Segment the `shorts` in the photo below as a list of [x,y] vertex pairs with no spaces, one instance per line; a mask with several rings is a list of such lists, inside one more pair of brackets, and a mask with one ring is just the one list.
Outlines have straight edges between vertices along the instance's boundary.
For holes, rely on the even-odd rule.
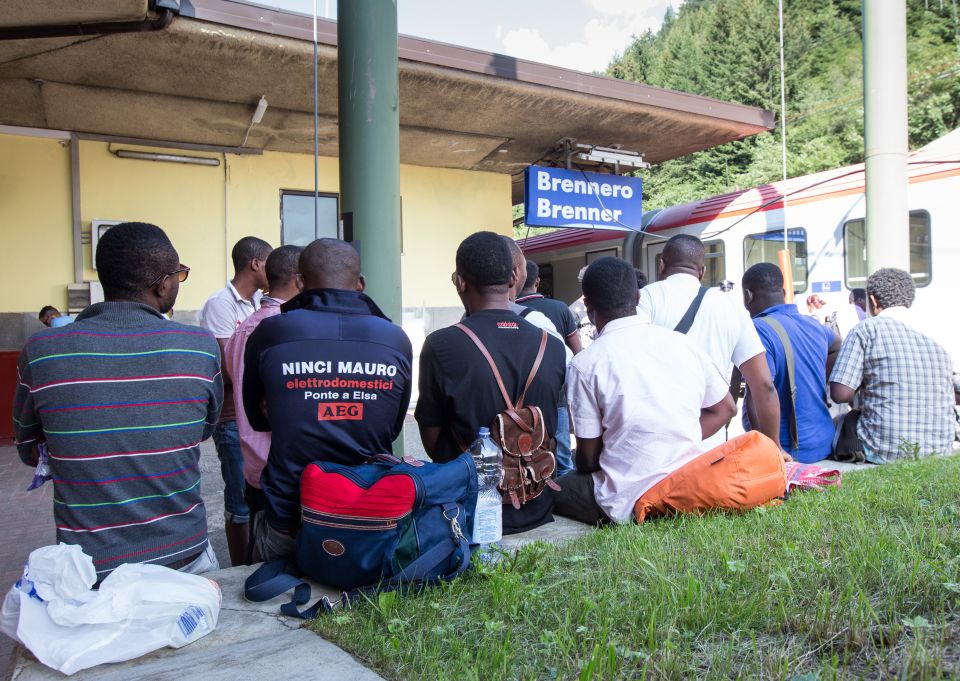
[[225,486],[224,493],[225,520],[237,524],[247,524],[250,519],[250,511],[244,497],[245,482],[243,474],[243,460],[238,431],[236,421],[220,422],[214,430],[213,437],[221,467],[221,471]]

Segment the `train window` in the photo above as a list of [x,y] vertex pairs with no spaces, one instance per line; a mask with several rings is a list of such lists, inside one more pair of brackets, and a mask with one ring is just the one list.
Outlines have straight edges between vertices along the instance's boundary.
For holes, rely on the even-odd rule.
[[[718,286],[725,278],[725,244],[723,240],[705,241],[705,272],[702,283],[709,287]],[[655,271],[647,274],[651,281],[656,281],[660,280],[659,274],[662,261],[662,253],[657,253],[655,257]]]
[[[784,230],[777,230],[747,236],[744,240],[744,270],[755,264],[764,262],[778,264],[778,252],[783,249],[784,239]],[[791,258],[795,293],[801,293],[806,290],[808,269],[807,264],[807,240],[805,228],[788,228],[787,233],[787,240]]]
[[548,298],[554,298],[554,276],[553,265],[549,263],[545,264],[539,265],[539,274],[540,280],[539,293]]
[[704,242],[706,252],[705,263],[706,268],[702,283],[708,287],[716,286],[725,279],[725,261],[724,242],[721,240]]
[[[909,216],[910,262],[910,272],[917,286],[927,286],[931,280],[931,250],[930,217],[926,211],[912,211]],[[865,287],[867,275],[866,244],[863,218],[846,221],[844,228],[844,253],[846,286],[851,289]]]
[[585,264],[588,265],[594,261],[601,257],[619,257],[619,247],[611,248],[593,251],[589,251],[585,253]]

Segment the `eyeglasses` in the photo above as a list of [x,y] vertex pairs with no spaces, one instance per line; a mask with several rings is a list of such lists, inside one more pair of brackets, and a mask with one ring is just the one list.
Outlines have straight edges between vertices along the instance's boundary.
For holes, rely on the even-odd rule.
[[149,284],[147,288],[151,288],[167,277],[177,275],[178,279],[181,283],[186,281],[190,272],[190,268],[181,263],[177,269],[171,272],[164,273],[158,276],[153,282]]

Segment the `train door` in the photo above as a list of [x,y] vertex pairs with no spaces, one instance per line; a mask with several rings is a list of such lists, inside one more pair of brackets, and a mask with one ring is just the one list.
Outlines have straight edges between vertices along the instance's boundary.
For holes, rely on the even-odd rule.
[[659,273],[663,250],[666,242],[661,240],[655,243],[649,244],[646,248],[646,259],[643,269],[650,283],[660,280]]

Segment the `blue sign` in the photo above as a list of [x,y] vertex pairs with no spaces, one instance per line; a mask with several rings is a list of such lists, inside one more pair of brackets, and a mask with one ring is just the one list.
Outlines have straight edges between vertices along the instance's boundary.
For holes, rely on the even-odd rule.
[[529,166],[525,172],[525,223],[534,226],[561,227],[577,227],[640,230],[642,218],[642,182],[640,178],[536,166]]
[[838,292],[842,289],[841,281],[820,281],[818,282],[812,282],[812,291],[815,293]]

